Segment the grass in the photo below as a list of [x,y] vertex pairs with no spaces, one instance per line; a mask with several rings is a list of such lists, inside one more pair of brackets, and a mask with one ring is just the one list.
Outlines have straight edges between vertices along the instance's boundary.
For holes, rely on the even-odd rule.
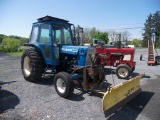
[[20,52],[17,52],[7,53],[8,55],[13,56],[22,56],[23,52],[24,51]]

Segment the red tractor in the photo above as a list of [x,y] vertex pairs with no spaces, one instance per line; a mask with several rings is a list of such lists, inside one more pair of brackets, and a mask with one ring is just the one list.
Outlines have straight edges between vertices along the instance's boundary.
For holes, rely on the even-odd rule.
[[[120,39],[115,46],[116,47],[110,46],[112,47],[105,47],[105,45],[102,45],[103,43],[101,45],[97,46],[95,46],[96,48],[96,52],[101,53],[99,54],[104,54],[106,55],[106,59],[105,66],[110,66],[117,67],[116,70],[116,74],[118,78],[123,79],[127,79],[135,69],[135,66],[136,62],[134,62],[134,57],[135,49],[133,48],[126,47],[122,46]],[[102,62],[101,58],[100,60],[99,58],[99,62]]]

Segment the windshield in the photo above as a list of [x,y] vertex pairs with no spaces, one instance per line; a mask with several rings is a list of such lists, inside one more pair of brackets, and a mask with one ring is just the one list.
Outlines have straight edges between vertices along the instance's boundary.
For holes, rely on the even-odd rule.
[[53,43],[56,44],[61,44],[72,45],[73,43],[72,42],[73,38],[72,40],[72,34],[70,25],[58,24],[53,24],[52,27],[52,33]]

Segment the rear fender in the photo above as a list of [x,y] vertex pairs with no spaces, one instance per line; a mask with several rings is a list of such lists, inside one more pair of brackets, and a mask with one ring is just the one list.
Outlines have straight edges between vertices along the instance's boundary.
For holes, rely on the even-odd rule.
[[36,49],[43,58],[43,60],[45,63],[46,64],[47,64],[45,60],[44,61],[44,57],[39,47],[33,44],[27,43],[25,43],[24,46],[25,49],[34,48]]

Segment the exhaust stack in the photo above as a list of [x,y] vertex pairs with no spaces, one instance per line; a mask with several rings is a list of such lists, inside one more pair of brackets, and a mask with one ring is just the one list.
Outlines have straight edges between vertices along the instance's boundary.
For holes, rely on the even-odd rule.
[[121,48],[121,34],[118,34],[118,38],[119,36],[117,43],[117,48]]

